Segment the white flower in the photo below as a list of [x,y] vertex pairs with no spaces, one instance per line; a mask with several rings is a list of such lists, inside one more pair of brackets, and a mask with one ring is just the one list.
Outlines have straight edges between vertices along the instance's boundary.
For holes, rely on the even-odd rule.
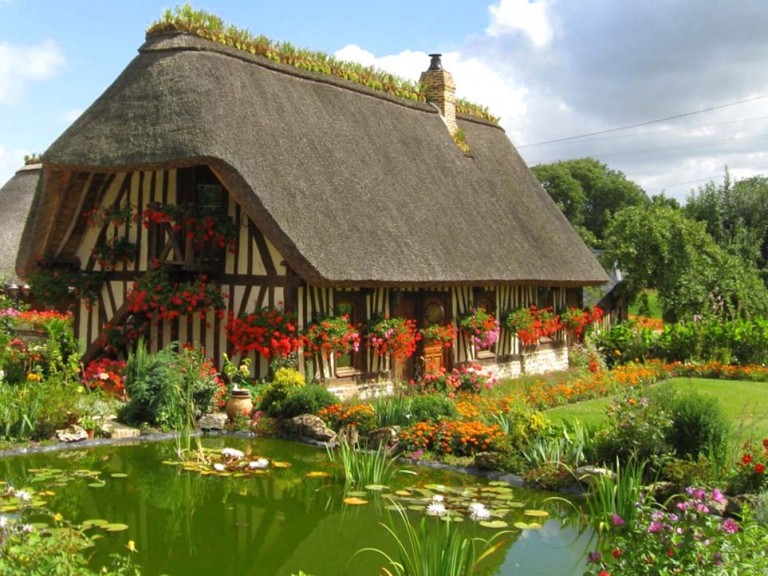
[[431,503],[427,508],[427,514],[431,516],[442,516],[446,514],[447,510],[445,506],[441,503]]
[[220,463],[215,463],[214,462],[213,467],[216,471],[223,471],[227,468],[226,467],[224,464]]
[[19,499],[23,501],[27,501],[31,500],[31,495],[29,492],[22,490],[17,490],[19,491],[15,491],[13,495]]
[[29,524],[24,524],[22,527],[22,531],[26,533],[30,533],[35,529]]
[[434,503],[442,503],[444,500],[444,496],[442,495],[436,494],[435,496],[434,494],[432,499]]
[[221,450],[221,454],[225,459],[232,460],[238,460],[244,457],[244,452],[233,448],[225,448]]
[[470,513],[470,518],[476,521],[489,519],[491,515],[490,511],[481,503],[473,502],[469,505]]
[[8,520],[7,517],[0,515],[0,530],[4,529],[7,525],[8,524]]
[[250,469],[263,469],[269,467],[269,461],[264,458],[260,458],[247,464]]

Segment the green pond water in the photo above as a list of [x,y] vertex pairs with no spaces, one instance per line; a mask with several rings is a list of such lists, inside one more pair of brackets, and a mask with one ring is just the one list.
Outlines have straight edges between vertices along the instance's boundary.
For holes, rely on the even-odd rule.
[[[93,561],[95,567],[113,551],[123,551],[131,539],[140,553],[137,558],[146,576],[245,575],[289,576],[302,570],[314,576],[379,576],[383,558],[371,552],[356,554],[362,548],[373,547],[394,553],[395,543],[380,523],[388,521],[388,495],[403,489],[429,503],[429,494],[446,488],[450,494],[466,488],[477,494],[501,498],[501,506],[509,510],[503,518],[511,532],[485,569],[484,575],[579,576],[585,571],[584,552],[590,539],[589,531],[579,531],[566,521],[569,508],[547,500],[551,495],[518,488],[503,488],[500,496],[487,481],[472,476],[418,466],[407,467],[417,474],[400,474],[389,490],[352,494],[369,502],[364,505],[347,505],[343,482],[333,478],[335,469],[322,448],[275,440],[215,437],[203,439],[204,447],[219,450],[227,446],[245,451],[251,461],[260,457],[290,465],[246,477],[201,475],[168,463],[176,458],[174,442],[153,442],[127,446],[109,446],[0,458],[0,479],[15,487],[55,492],[48,498],[50,509],[77,523],[96,518],[129,525],[127,530],[112,533],[93,527],[88,532],[100,534]],[[497,531],[468,520],[458,525],[469,535],[488,538]],[[541,529],[515,529],[515,522],[541,523]],[[523,512],[530,509],[550,512],[547,518],[532,517]],[[408,512],[415,522],[423,516],[424,511]],[[85,471],[99,472],[97,481]],[[429,518],[437,528],[440,520]],[[327,472],[330,478],[316,473]]]

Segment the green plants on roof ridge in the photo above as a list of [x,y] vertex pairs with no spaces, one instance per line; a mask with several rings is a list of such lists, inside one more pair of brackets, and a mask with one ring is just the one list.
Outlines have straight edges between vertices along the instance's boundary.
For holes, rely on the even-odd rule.
[[[276,62],[293,66],[300,69],[341,78],[396,97],[416,101],[425,101],[425,97],[418,84],[398,77],[373,67],[341,60],[322,52],[298,48],[287,42],[279,42],[273,41],[262,35],[256,36],[248,30],[226,23],[219,17],[207,11],[194,9],[188,2],[171,9],[166,9],[160,19],[150,24],[146,33],[147,37],[167,31],[179,31],[192,34],[240,50],[265,57]],[[457,99],[457,113],[474,116],[498,125],[498,118],[492,115],[486,107],[461,99]]]

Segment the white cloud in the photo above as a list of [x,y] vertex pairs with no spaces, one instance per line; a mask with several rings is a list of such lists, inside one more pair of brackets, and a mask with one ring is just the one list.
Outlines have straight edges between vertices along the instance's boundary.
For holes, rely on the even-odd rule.
[[16,102],[21,98],[32,83],[41,81],[50,78],[65,65],[65,58],[59,46],[51,40],[46,40],[35,45],[27,46],[19,46],[6,43],[0,43],[0,104],[7,104]]
[[4,186],[7,181],[12,177],[14,173],[24,165],[24,156],[30,153],[29,151],[19,148],[8,149],[1,145],[0,146],[0,187]]
[[[527,112],[524,99],[527,92],[525,88],[515,87],[511,81],[500,76],[491,65],[475,57],[467,58],[457,51],[443,54],[442,61],[445,69],[453,75],[457,88],[457,96],[488,107],[491,113],[501,117],[501,123],[508,131],[512,131],[511,137],[516,134],[520,119]],[[340,59],[354,61],[367,66],[372,66],[417,83],[421,73],[429,67],[430,57],[425,52],[404,51],[398,54],[379,57],[355,45],[348,45],[336,52],[335,56]]]
[[547,2],[543,0],[499,0],[498,5],[491,5],[489,9],[491,17],[491,21],[485,32],[491,36],[499,36],[522,31],[537,48],[543,48],[551,42],[554,34],[547,10],[548,6]]

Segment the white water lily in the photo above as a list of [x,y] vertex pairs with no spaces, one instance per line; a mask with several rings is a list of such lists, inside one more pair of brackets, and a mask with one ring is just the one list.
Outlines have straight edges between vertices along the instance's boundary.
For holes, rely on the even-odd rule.
[[216,471],[221,471],[219,472],[226,470],[226,466],[224,464],[220,463],[215,463],[214,462],[213,467]]
[[221,450],[221,456],[229,460],[238,460],[244,457],[244,452],[236,449],[227,447]]
[[251,469],[263,469],[269,467],[269,460],[264,458],[260,458],[254,461],[250,461],[247,466]]
[[491,514],[484,504],[475,502],[472,502],[469,506],[470,514],[470,518],[475,521],[486,520],[490,518]]
[[443,504],[438,502],[434,502],[427,507],[427,514],[431,516],[442,516],[447,513],[447,509]]
[[437,503],[441,503],[444,501],[444,497],[443,495],[435,494],[432,498],[433,502]]
[[8,520],[7,517],[0,515],[0,530],[4,529],[7,525],[8,524]]
[[31,495],[29,492],[22,490],[16,490],[13,495],[17,498],[23,501],[27,501],[31,500]]

